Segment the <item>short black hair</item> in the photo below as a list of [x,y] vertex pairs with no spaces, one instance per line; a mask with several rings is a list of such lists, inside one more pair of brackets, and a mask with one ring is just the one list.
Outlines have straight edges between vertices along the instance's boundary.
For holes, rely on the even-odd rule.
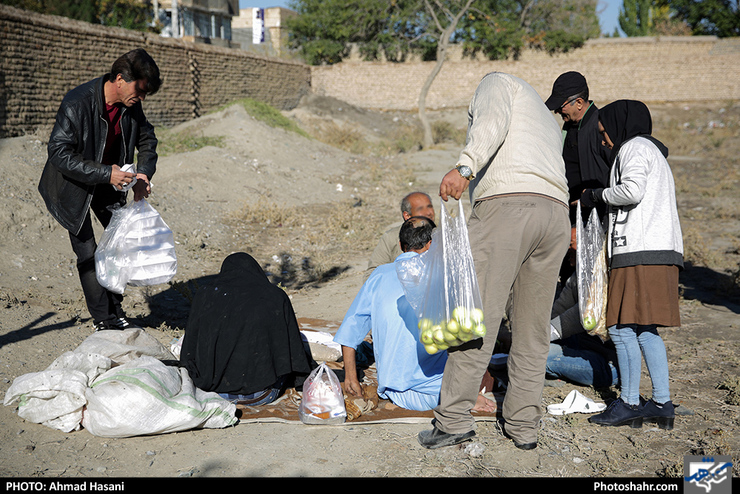
[[421,216],[414,216],[404,222],[400,229],[399,236],[400,245],[403,252],[422,249],[432,238],[432,233],[436,225],[431,219]]
[[158,66],[151,56],[143,49],[139,48],[130,51],[118,58],[113,64],[108,78],[112,82],[116,80],[119,73],[127,83],[140,80],[146,80],[147,84],[146,91],[148,95],[153,95],[158,91],[162,83]]

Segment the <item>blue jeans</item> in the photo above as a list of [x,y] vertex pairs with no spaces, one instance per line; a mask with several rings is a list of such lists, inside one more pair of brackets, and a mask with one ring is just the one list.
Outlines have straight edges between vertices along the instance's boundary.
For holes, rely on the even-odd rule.
[[631,405],[639,405],[640,389],[641,366],[643,356],[652,382],[652,398],[659,403],[670,401],[670,392],[667,356],[664,343],[657,330],[657,325],[615,325],[608,328],[609,334],[615,345],[621,381],[621,399]]
[[246,395],[225,393],[218,393],[221,397],[235,404],[240,401],[245,402],[249,402],[258,398],[263,394],[267,393],[264,397],[254,402],[249,403],[249,406],[257,406],[271,403],[277,399],[282,391],[284,386],[285,378],[283,377],[278,380],[271,388]]
[[606,356],[598,352],[584,347],[580,341],[579,334],[561,341],[551,343],[547,359],[546,376],[554,377],[587,386],[606,387],[618,384],[618,370]]

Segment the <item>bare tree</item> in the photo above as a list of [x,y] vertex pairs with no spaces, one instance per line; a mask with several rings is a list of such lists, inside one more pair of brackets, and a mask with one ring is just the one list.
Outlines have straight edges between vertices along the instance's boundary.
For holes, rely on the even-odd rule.
[[423,148],[430,148],[433,144],[433,134],[431,124],[426,114],[426,98],[432,84],[439,73],[446,59],[447,50],[452,36],[460,20],[469,9],[475,0],[464,0],[447,2],[453,4],[459,4],[460,8],[456,13],[446,6],[439,0],[434,0],[434,6],[428,0],[424,0],[424,4],[433,21],[436,28],[440,32],[436,50],[436,63],[421,89],[418,102],[418,114],[424,131]]

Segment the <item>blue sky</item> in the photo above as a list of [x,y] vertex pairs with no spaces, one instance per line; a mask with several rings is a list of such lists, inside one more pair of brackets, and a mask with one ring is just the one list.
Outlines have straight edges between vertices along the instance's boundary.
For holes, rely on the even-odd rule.
[[[599,13],[602,32],[611,34],[618,25],[617,19],[619,10],[622,4],[622,0],[598,0],[597,13]],[[279,7],[287,7],[288,0],[239,0],[240,8],[245,8],[254,7],[258,8]]]

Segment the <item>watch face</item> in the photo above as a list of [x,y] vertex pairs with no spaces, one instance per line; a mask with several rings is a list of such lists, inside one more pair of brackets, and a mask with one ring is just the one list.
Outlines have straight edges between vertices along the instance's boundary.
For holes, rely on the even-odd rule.
[[461,175],[466,178],[470,176],[472,174],[472,170],[469,167],[465,166],[460,166],[458,169]]

